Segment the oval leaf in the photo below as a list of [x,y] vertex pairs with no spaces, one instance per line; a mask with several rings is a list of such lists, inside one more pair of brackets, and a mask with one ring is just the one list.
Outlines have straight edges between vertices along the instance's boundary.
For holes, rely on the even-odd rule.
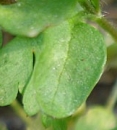
[[23,35],[31,37],[33,37],[37,35],[46,28],[53,25],[53,24],[57,24],[60,22],[73,16],[77,13],[77,0],[46,0],[48,1],[40,0],[17,0],[19,1],[15,3],[17,4],[13,4],[5,6],[0,6],[0,24],[4,29],[13,34],[18,35]]
[[[47,48],[47,51],[51,51],[52,49],[52,47],[56,42],[55,47],[59,47],[60,50],[60,47],[57,45],[60,43],[61,48],[64,48],[62,46],[63,41],[64,42],[66,42],[66,45],[70,39],[71,36],[70,32],[70,28],[68,23],[65,23],[60,26],[55,27],[51,29],[50,28],[48,33],[48,31],[46,32],[41,35],[40,34],[40,39],[42,40],[39,40],[45,43],[42,43],[43,47],[41,51],[43,56],[43,52],[44,54]],[[36,98],[37,94],[36,96],[37,90],[35,88],[35,87],[38,86],[39,79],[38,82],[35,82],[35,78],[40,78],[37,76],[40,76],[38,72],[40,70],[39,65],[41,58],[40,60],[40,55],[38,55],[36,59],[34,70],[30,81],[28,85],[26,87],[23,98],[24,108],[29,115],[33,115],[37,113],[39,109],[39,104],[36,99],[37,97]],[[58,55],[60,57],[61,57],[65,55],[66,55],[66,50],[67,52],[66,47],[63,53],[64,54]],[[53,56],[56,50],[53,50],[53,54],[51,53],[49,54],[47,53],[45,54],[49,56],[50,55]],[[46,69],[43,74],[44,78],[46,75]],[[57,36],[59,35],[57,34],[62,34],[62,36],[63,36],[65,37],[61,37],[61,35]],[[44,91],[46,92],[43,91],[43,95],[45,92],[45,94],[48,92]],[[47,45],[46,46],[47,40],[49,41]],[[56,58],[58,59],[57,54],[55,57]],[[53,84],[56,84],[56,82],[54,83],[53,81]],[[50,59],[47,56],[48,60]],[[54,69],[51,70],[54,71]],[[55,28],[55,32],[54,30]],[[51,32],[52,30],[52,34]],[[58,64],[57,62],[56,64]],[[58,72],[59,74],[59,71]],[[58,77],[58,74],[57,75]]]
[[[50,28],[43,33],[43,49],[37,60],[35,67],[35,71],[32,76],[32,82],[31,86],[35,91],[36,103],[38,102],[40,110],[47,114],[57,118],[62,118],[73,114],[76,109],[84,102],[97,82],[103,70],[104,65],[106,57],[106,54],[104,42],[102,35],[98,31],[92,27],[84,23],[80,23],[72,28],[67,22],[66,22],[58,26]],[[29,113],[27,114],[32,114],[28,108],[25,104],[30,101],[25,100],[25,95],[28,93],[24,93],[24,102],[25,110]],[[29,84],[25,89],[28,89]]]

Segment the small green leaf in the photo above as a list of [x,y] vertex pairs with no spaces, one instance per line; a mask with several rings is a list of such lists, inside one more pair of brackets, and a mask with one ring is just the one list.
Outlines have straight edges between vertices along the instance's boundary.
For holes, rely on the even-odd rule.
[[73,16],[77,13],[77,0],[46,0],[48,1],[40,0],[19,0],[14,4],[9,5],[5,6],[1,5],[0,8],[0,26],[2,27],[9,32],[16,35],[23,35],[31,37],[37,36],[39,33],[50,26],[60,23],[60,22]]
[[67,130],[67,123],[68,119],[66,118],[60,119],[56,119],[48,116],[44,114],[42,116],[42,120],[43,124],[45,127],[46,128],[52,127],[54,130]]
[[[74,112],[86,99],[99,79],[103,70],[104,64],[105,64],[106,54],[104,42],[102,35],[95,29],[87,24],[81,23],[72,27],[68,22],[64,22],[64,23],[58,26],[45,30],[43,34],[42,33],[43,41],[42,39],[43,47],[37,59],[35,66],[34,71],[32,75],[31,80],[26,88],[24,93],[24,97],[23,101],[26,112],[30,115],[36,114],[37,109],[35,110],[34,104],[31,104],[34,101],[40,110],[48,115],[58,118],[62,118],[70,115],[74,113]],[[32,91],[36,92],[31,96],[29,95]],[[28,100],[28,96],[33,98]]]
[[17,95],[18,89],[18,87],[21,93],[23,92],[23,89],[27,83],[31,75],[33,68],[33,53],[36,49],[34,48],[38,48],[38,44],[36,42],[35,44],[35,39],[26,38],[18,37],[14,39],[0,50],[0,106],[8,105],[9,104],[15,99]]
[[90,108],[86,114],[87,115],[82,116],[78,121],[76,125],[76,126],[75,130],[111,130],[115,127],[116,123],[115,117],[114,117],[113,113],[109,110],[100,106],[96,106],[98,107]]

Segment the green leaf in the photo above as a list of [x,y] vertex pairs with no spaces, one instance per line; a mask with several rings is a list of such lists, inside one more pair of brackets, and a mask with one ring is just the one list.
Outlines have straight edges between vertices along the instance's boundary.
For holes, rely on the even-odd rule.
[[3,47],[0,51],[0,106],[8,105],[9,104],[15,99],[17,95],[18,89],[18,87],[21,93],[22,93],[25,86],[30,78],[33,68],[33,53],[36,49],[34,48],[38,48],[38,44],[35,41],[35,39],[26,38],[18,37],[14,39],[10,42],[10,43]]
[[43,124],[45,127],[46,128],[51,127],[55,130],[67,130],[67,123],[68,119],[66,118],[60,119],[56,119],[48,116],[44,114],[42,116],[42,120]]
[[[48,29],[42,34],[43,38],[42,43],[43,41],[43,47],[41,53],[37,59],[35,66],[34,71],[32,75],[31,80],[26,88],[24,93],[24,97],[23,101],[26,112],[30,115],[35,114],[37,110],[32,102],[36,102],[36,104],[40,110],[48,115],[58,118],[66,117],[74,113],[75,110],[84,102],[99,79],[103,69],[105,61],[106,55],[105,47],[103,38],[101,34],[95,29],[87,24],[81,23],[72,27],[68,22],[64,22],[64,23],[58,26]],[[31,96],[33,98],[28,101],[28,96],[30,97],[31,90],[36,92]]]
[[34,84],[36,83],[33,82],[33,78],[35,78],[35,76],[33,76],[34,74],[35,72],[36,74],[35,70],[36,72],[35,67],[32,74],[32,76],[27,86],[26,87],[26,88],[23,95],[23,102],[25,111],[29,114],[27,115],[33,115],[37,113],[40,109],[39,104],[36,99],[36,90]]
[[113,113],[109,110],[100,106],[96,106],[98,107],[90,108],[86,114],[79,119],[76,125],[76,126],[75,130],[111,130],[115,127],[116,123],[115,117],[114,117]]
[[[49,56],[46,60],[50,60],[49,59],[50,56],[54,56],[54,53],[57,51],[53,49],[53,52],[50,53],[49,51],[51,51],[53,47],[53,44],[56,48],[57,46],[62,48],[66,49],[65,50],[65,52],[63,52],[63,54],[58,55],[58,57],[57,56],[56,54],[55,57],[56,58],[60,57],[62,58],[64,54],[65,55],[66,55],[66,50],[67,52],[66,48],[62,47],[62,44],[63,43],[66,42],[67,45],[67,43],[70,39],[71,36],[70,31],[69,25],[70,24],[66,23],[59,26],[51,28],[53,29],[48,29],[49,31],[49,33],[45,31],[45,33],[43,33],[40,37],[41,41],[45,43],[41,43],[43,44],[42,54],[41,54],[42,56],[44,52],[45,54],[46,48],[48,53],[43,55]],[[37,97],[36,98],[37,90],[34,88],[38,86],[39,80],[36,82],[35,81],[35,77],[36,79],[40,78],[40,76],[39,72],[42,68],[39,67],[40,62],[43,63],[43,61],[41,61],[46,59],[41,58],[40,55],[39,55],[35,63],[35,65],[33,73],[31,79],[29,83],[26,87],[23,98],[24,108],[29,115],[33,115],[37,113],[39,109],[39,104],[36,99]],[[46,77],[48,73],[46,73],[46,69],[48,68],[45,68],[45,70],[42,75],[42,76]],[[51,72],[51,68],[49,68],[51,74],[52,74],[54,70],[53,68]],[[53,62],[50,61],[51,66],[49,65],[51,67],[53,67]],[[43,95],[45,92],[45,94],[48,92],[44,91],[43,90]],[[53,82],[53,85],[57,83],[55,82]],[[59,44],[60,43],[61,43],[60,46],[61,45],[60,47],[58,46]],[[56,63],[57,65],[59,61],[57,61]],[[51,79],[46,79],[49,80]],[[60,35],[61,34],[63,35]],[[64,37],[61,37],[62,36]],[[58,77],[58,74],[57,75]],[[51,81],[50,82],[51,84]]]
[[37,36],[39,33],[50,26],[52,26],[59,23],[64,20],[69,18],[73,16],[77,13],[77,0],[46,0],[48,1],[40,0],[19,0],[14,4],[9,5],[5,6],[1,5],[0,8],[0,23],[1,27],[2,27],[9,32],[16,35],[23,35],[31,37]]

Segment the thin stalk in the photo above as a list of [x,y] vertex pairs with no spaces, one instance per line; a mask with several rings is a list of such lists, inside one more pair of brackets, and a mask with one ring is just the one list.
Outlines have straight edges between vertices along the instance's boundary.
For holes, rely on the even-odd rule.
[[30,117],[26,116],[26,114],[21,106],[16,99],[11,105],[10,105],[15,112],[26,124],[28,127],[32,122],[32,121]]
[[[16,100],[10,105],[11,107],[14,111],[22,120],[23,122],[24,120],[24,124],[25,123],[27,128],[25,129],[28,130],[44,130],[46,129],[42,126],[41,121],[39,117],[39,115],[34,118],[33,118],[26,116],[26,114],[21,106],[17,100]],[[49,130],[48,128],[47,130]]]
[[116,42],[117,42],[117,28],[116,28],[104,17],[100,17],[102,18],[97,18],[96,22],[107,32],[111,35]]
[[117,79],[114,85],[110,95],[107,101],[107,104],[106,105],[108,109],[112,110],[114,108],[115,104],[117,101]]
[[111,35],[116,42],[117,42],[117,28],[114,27],[106,18],[102,16],[100,10],[97,11],[92,5],[90,2],[91,1],[81,0],[79,2],[82,7],[86,9],[85,10],[92,14],[94,14],[96,17],[95,21],[99,24],[97,25],[99,25],[107,32]]

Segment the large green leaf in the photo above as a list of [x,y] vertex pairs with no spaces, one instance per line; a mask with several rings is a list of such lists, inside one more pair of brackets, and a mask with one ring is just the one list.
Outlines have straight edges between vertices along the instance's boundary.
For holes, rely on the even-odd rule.
[[77,0],[46,0],[48,1],[40,0],[19,0],[14,4],[3,6],[2,4],[0,7],[0,24],[3,28],[11,33],[18,35],[25,35],[30,37],[34,37],[35,36],[46,28],[53,25],[57,24],[60,22],[73,16],[77,13]]
[[[26,112],[30,115],[35,114],[39,108],[45,113],[54,117],[60,118],[68,116],[72,114],[86,99],[97,82],[103,70],[106,54],[104,42],[102,35],[98,31],[92,27],[88,25],[83,23],[78,23],[80,24],[74,26],[70,26],[66,21],[65,23],[55,27],[47,29],[42,35],[43,37],[43,46],[42,51],[37,60],[31,80],[26,88],[23,101]],[[32,90],[34,93],[30,96]],[[36,103],[37,109],[34,108]],[[28,101],[28,97],[31,97],[29,99]]]
[[[70,39],[71,35],[70,37],[70,30],[68,22],[66,25],[66,23],[61,25],[60,26],[54,27],[51,29],[49,29],[49,34],[48,31],[44,33],[41,36],[40,34],[40,38],[43,43],[42,42],[43,46],[43,47],[41,51],[42,51],[42,56],[44,52],[45,54],[46,49],[49,49],[46,54],[43,55],[48,55],[47,59],[45,60],[49,60],[49,56],[50,57],[54,56],[54,53],[57,51],[53,49],[53,52],[50,53],[49,51],[51,51],[54,46],[56,47],[58,46],[60,48],[58,45],[59,45],[66,51],[64,52],[59,55],[59,53],[58,52],[58,57],[55,54],[55,58],[58,59],[59,56],[60,57],[62,58],[62,56],[67,54],[66,53],[67,49],[62,46],[62,43],[66,42],[66,45]],[[37,59],[36,57],[36,60],[34,69],[31,79],[29,83],[26,87],[26,89],[24,93],[24,97],[23,101],[24,103],[24,107],[26,111],[29,115],[33,115],[33,114],[37,113],[37,112],[39,109],[39,104],[36,99],[37,98],[36,96],[37,90],[35,89],[38,84],[40,80],[41,79],[38,79],[40,75],[39,72],[42,68],[39,67],[40,62],[43,63],[42,59],[43,60],[45,59],[40,58],[40,55],[38,56],[39,58]],[[42,76],[44,76],[44,79],[47,75],[46,70],[48,68],[45,68],[44,72],[42,69],[43,73]],[[51,74],[53,73],[54,69],[49,68]],[[51,67],[53,67],[53,62],[50,61],[51,66],[49,65]],[[44,91],[43,90],[43,94],[45,94],[48,92]],[[35,81],[35,77],[38,81],[36,83]],[[56,83],[57,82],[53,82],[53,85],[55,85]],[[57,75],[58,77],[58,73],[55,77],[52,78],[56,78]],[[59,61],[57,61],[56,63],[57,65]],[[60,63],[64,64],[62,62]],[[49,80],[51,79],[46,79]],[[55,28],[55,32],[54,30]],[[54,44],[55,42],[55,45]],[[63,60],[65,59],[62,59]],[[51,81],[50,82],[51,84]]]
[[38,48],[38,43],[37,45],[36,39],[32,39],[28,38],[17,37],[4,47],[0,50],[0,106],[7,105],[11,103],[16,97],[17,95],[18,89],[19,87],[20,92],[23,92],[23,89],[30,78],[33,68],[33,53],[34,53],[36,49],[34,48]]

